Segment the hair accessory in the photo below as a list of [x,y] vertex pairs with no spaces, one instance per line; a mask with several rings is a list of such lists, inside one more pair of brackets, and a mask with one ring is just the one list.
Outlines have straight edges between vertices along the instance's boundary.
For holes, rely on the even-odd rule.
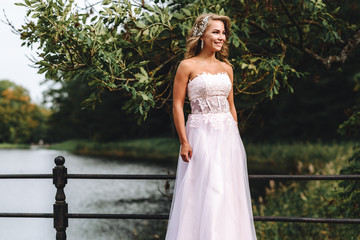
[[205,30],[207,26],[210,15],[206,16],[201,22],[202,23],[197,23],[193,30],[193,37],[196,36],[201,36]]

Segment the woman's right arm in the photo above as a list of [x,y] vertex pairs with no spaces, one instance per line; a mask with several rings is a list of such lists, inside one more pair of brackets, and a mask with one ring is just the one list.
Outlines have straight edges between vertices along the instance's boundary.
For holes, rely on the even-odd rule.
[[186,136],[185,125],[185,121],[183,109],[186,94],[186,90],[188,81],[190,74],[190,64],[186,61],[182,61],[179,65],[175,76],[173,90],[173,114],[174,122],[179,138],[181,146],[180,153],[183,161],[188,162],[192,155],[192,149],[190,145]]

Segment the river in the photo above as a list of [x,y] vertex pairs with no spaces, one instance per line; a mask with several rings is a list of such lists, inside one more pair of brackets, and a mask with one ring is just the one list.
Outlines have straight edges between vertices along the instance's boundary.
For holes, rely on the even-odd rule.
[[[65,188],[66,200],[69,205],[69,213],[159,213],[168,214],[172,199],[164,193],[165,180],[93,180],[69,179]],[[75,155],[68,152],[44,149],[34,147],[27,150],[0,150],[0,174],[27,174],[31,173],[42,174],[50,174],[54,165],[54,158],[60,155],[66,157],[65,165],[68,169],[69,174],[77,173],[86,174],[98,173],[105,174],[161,174],[174,173],[176,169],[175,163],[165,166],[148,163],[123,160],[113,160],[96,157],[88,157]],[[84,219],[70,219],[67,234],[67,240],[105,240],[162,239],[167,224],[167,220],[126,220]],[[0,179],[0,212],[47,213],[52,213],[53,209],[54,198],[56,191],[51,179]],[[48,240],[55,239],[55,232],[52,219],[23,218],[0,218],[0,240],[22,240],[27,239]],[[170,189],[173,190],[174,181],[170,181]],[[167,194],[171,195],[172,191]]]

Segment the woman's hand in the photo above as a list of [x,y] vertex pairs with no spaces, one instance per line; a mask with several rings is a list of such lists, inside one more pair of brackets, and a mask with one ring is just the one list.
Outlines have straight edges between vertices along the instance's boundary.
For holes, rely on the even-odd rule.
[[181,144],[181,148],[180,153],[181,157],[184,162],[189,162],[192,156],[192,149],[190,145],[188,144],[190,143],[183,143],[185,144]]

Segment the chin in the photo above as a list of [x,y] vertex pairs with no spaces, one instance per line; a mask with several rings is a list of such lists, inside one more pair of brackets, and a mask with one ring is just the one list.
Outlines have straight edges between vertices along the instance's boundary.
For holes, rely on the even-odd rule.
[[213,48],[214,53],[215,52],[217,52],[221,51],[222,48]]
[[213,48],[214,51],[220,51],[222,49],[222,45],[221,47],[215,46]]

